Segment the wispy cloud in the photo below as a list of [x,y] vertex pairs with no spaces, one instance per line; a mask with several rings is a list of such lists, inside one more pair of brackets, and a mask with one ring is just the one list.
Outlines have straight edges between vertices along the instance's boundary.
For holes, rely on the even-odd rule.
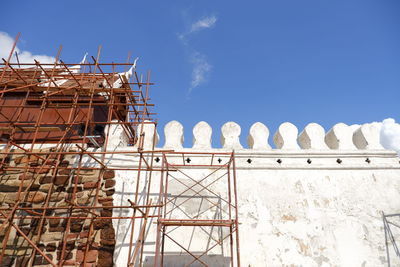
[[192,23],[186,32],[178,34],[178,39],[182,42],[185,47],[189,48],[190,54],[190,62],[192,65],[192,74],[190,86],[187,94],[190,94],[194,88],[195,88],[206,82],[210,72],[213,66],[207,61],[207,57],[196,50],[191,48],[188,40],[190,36],[204,29],[208,29],[214,27],[217,21],[217,17],[214,15],[210,15],[212,16],[207,16]]
[[[50,56],[44,55],[37,55],[30,53],[32,52],[20,50],[17,46],[13,55],[11,59],[12,62],[17,62],[16,55],[15,57],[15,52],[17,52],[18,56],[19,62],[29,63],[33,63],[35,58],[38,62],[44,63],[53,63],[55,60],[55,58]],[[14,41],[14,39],[9,35],[5,32],[0,32],[0,58],[4,58],[7,59],[12,48]]]
[[191,85],[189,89],[189,94],[190,94],[192,90],[200,85],[207,80],[207,77],[212,67],[207,61],[204,55],[203,55],[196,51],[193,52],[191,61],[193,65],[192,76]]
[[213,15],[213,16],[204,17],[204,18],[197,21],[192,24],[190,29],[189,33],[193,33],[200,30],[213,27],[215,24],[217,20],[216,16]]

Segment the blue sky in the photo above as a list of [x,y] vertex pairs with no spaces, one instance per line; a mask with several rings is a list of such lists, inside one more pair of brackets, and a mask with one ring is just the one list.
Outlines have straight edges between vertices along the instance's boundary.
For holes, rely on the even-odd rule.
[[226,121],[235,121],[242,126],[242,144],[253,122],[260,121],[267,125],[273,135],[279,125],[286,121],[292,122],[301,130],[310,122],[320,123],[327,131],[336,123],[358,124],[381,120],[390,117],[400,120],[400,0],[336,0],[214,1],[130,1],[9,1],[1,3],[3,12],[0,18],[0,30],[13,37],[20,31],[22,35],[18,47],[34,54],[56,55],[59,44],[64,45],[61,57],[65,62],[79,62],[86,51],[95,56],[98,45],[103,45],[101,61],[125,61],[129,51],[140,58],[138,66],[140,72],[152,71],[152,80],[156,83],[151,92],[160,125],[160,134],[164,124],[171,120],[179,120],[185,128],[185,145],[190,146],[192,137],[191,129],[198,122],[204,120],[213,127],[214,145],[219,146],[219,129]]

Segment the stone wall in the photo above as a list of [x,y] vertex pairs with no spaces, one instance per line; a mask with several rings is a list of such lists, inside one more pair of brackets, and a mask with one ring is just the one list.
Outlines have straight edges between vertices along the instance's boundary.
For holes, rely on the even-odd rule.
[[[47,162],[33,155],[19,154],[23,150],[14,150],[15,154],[6,159],[8,169],[0,170],[0,208],[11,208],[15,206],[30,208],[24,211],[17,210],[14,215],[19,218],[12,222],[31,240],[35,242],[39,239],[38,246],[54,263],[59,262],[64,240],[65,242],[64,266],[77,266],[83,261],[84,252],[88,246],[88,252],[86,258],[87,266],[112,266],[112,258],[115,242],[114,230],[110,219],[95,219],[90,226],[91,220],[85,218],[94,216],[83,209],[59,209],[72,206],[74,186],[76,183],[76,195],[74,204],[80,206],[111,206],[113,201],[114,187],[114,171],[97,169],[91,170],[80,170],[78,175],[77,165],[79,156],[68,154],[59,157],[54,154],[41,155],[42,158],[48,158]],[[33,252],[32,247],[14,227],[2,227],[0,233],[0,242],[3,242],[7,229],[11,229],[7,243],[2,266],[26,266]],[[37,266],[50,264],[37,252],[32,264]],[[112,215],[112,208],[103,208],[93,212],[106,218]],[[33,215],[40,215],[44,210],[36,209],[45,206],[54,208],[43,213],[46,219],[28,218]],[[34,152],[47,152],[52,150],[43,150],[34,150]],[[4,226],[8,226],[4,219],[0,219]],[[96,190],[98,190],[98,197],[96,200]],[[64,234],[68,228],[68,236]],[[24,167],[20,169],[11,169],[14,168]]]

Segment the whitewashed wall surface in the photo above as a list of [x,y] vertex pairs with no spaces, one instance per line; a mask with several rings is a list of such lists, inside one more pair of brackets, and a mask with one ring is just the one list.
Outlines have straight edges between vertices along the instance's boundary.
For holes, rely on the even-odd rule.
[[[274,150],[268,142],[269,130],[263,123],[256,123],[251,127],[247,139],[249,148],[244,148],[240,141],[241,127],[233,122],[226,123],[221,130],[221,148],[212,148],[212,128],[205,122],[198,123],[193,129],[193,147],[183,148],[183,127],[178,121],[172,121],[164,127],[165,143],[157,148],[187,152],[202,151],[213,152],[234,150],[236,155],[240,232],[241,266],[385,266],[387,262],[382,217],[382,212],[388,214],[400,212],[400,162],[396,153],[385,149],[381,146],[379,130],[370,123],[354,128],[339,122],[327,132],[319,125],[314,123],[309,124],[301,132],[291,123],[283,123],[273,136]],[[115,205],[128,204],[127,200],[136,188],[135,174],[121,171],[117,171],[117,179]],[[125,221],[115,221],[114,226],[118,237],[114,260],[117,267],[126,262],[129,239],[130,225]],[[146,231],[145,256],[146,262],[149,266],[154,259],[154,248],[156,225],[152,221]],[[110,166],[136,165],[137,159],[119,156],[110,161]],[[123,136],[116,134],[109,149],[122,150],[136,149],[124,146]],[[212,266],[229,266],[223,250],[213,250],[216,261]],[[196,242],[207,242],[207,235],[192,239],[192,232],[180,232],[181,237],[193,241],[192,247],[196,249]],[[197,210],[189,202],[182,205],[183,212],[196,216]],[[153,128],[146,126],[146,147],[151,148]],[[185,255],[182,251],[172,246],[164,248],[167,255]],[[392,266],[400,266],[393,251],[391,251]],[[182,266],[178,261],[170,260],[165,266]],[[143,190],[147,181],[146,178],[140,180],[139,190]],[[204,170],[190,170],[193,175],[197,173],[200,179]],[[170,191],[178,190],[179,184],[172,183]],[[159,181],[159,175],[153,173],[152,182]],[[155,202],[158,188],[155,183],[153,198]],[[395,238],[400,239],[400,234],[395,232]],[[156,168],[162,162],[154,162]],[[129,214],[129,211],[117,211],[121,213]],[[213,189],[218,190],[218,183]]]

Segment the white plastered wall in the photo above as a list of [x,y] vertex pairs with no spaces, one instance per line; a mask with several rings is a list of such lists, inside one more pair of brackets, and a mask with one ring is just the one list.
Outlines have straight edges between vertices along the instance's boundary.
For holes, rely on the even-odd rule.
[[[194,140],[193,148],[183,148],[183,127],[177,122],[172,122],[165,127],[166,142],[163,148],[189,152],[200,151],[214,152],[235,150],[237,169],[241,266],[381,266],[386,264],[386,252],[382,218],[382,211],[387,214],[400,212],[400,162],[395,152],[384,150],[379,143],[379,136],[365,125],[363,129],[352,129],[344,124],[338,124],[326,133],[322,127],[316,124],[310,124],[299,134],[296,127],[289,123],[282,124],[273,138],[277,149],[271,149],[268,142],[269,130],[259,122],[252,127],[248,138],[249,148],[243,149],[238,137],[241,133],[239,125],[230,122],[222,127],[221,139],[223,148],[211,148],[211,128],[204,122],[198,124],[193,130]],[[113,225],[116,229],[117,241],[114,260],[116,266],[125,266],[128,255],[130,232],[129,220],[115,220]],[[125,171],[117,171],[114,205],[127,204],[136,187],[136,174]],[[155,221],[149,220],[146,235],[144,254],[145,265],[150,266],[154,260],[154,248],[156,232]],[[199,234],[199,238],[192,238],[192,232],[179,232],[180,239],[190,239],[194,250],[201,249],[202,243],[207,242],[207,236]],[[204,257],[211,266],[228,266],[229,261],[221,254],[221,250],[215,249],[212,257]],[[119,156],[110,161],[110,166],[135,165],[138,159]],[[159,173],[153,173],[151,198],[156,202],[159,189]],[[172,246],[165,248],[166,255],[183,255],[182,250]],[[182,262],[172,256],[165,266],[182,266]],[[138,189],[142,191],[149,177],[142,175]],[[391,250],[392,265],[400,264]],[[196,213],[188,201],[185,211]],[[135,149],[122,146],[113,148],[120,150]],[[200,176],[206,170],[197,170]],[[154,163],[156,168],[161,162]],[[195,176],[196,170],[190,170]],[[140,200],[144,202],[144,194]],[[140,228],[136,224],[135,231]]]

